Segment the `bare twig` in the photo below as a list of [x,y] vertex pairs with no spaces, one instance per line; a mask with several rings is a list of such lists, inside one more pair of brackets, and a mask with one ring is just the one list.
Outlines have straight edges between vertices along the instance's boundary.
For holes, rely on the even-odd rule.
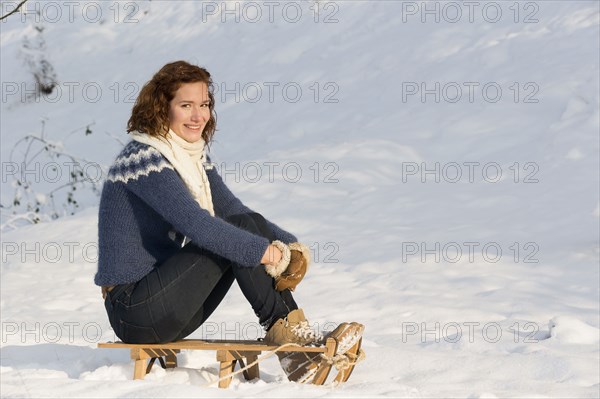
[[27,0],[23,0],[22,2],[18,4],[16,8],[7,14],[1,17],[0,16],[0,21],[19,11],[19,10],[24,3],[26,3]]
[[[16,163],[15,155],[22,158],[20,176],[13,176],[14,197],[11,205],[7,204],[0,204],[2,211],[2,222],[0,222],[0,230],[12,229],[22,222],[38,223],[42,221],[54,220],[67,213],[74,214],[80,206],[79,200],[80,192],[90,191],[98,195],[102,179],[92,178],[86,174],[86,166],[93,164],[98,167],[102,175],[106,172],[106,168],[84,158],[72,155],[58,142],[53,142],[46,138],[44,121],[43,120],[40,134],[29,134],[18,140],[11,150],[9,159],[11,163]],[[29,168],[41,155],[45,156],[47,161],[58,162],[58,158],[66,158],[69,162],[63,164],[69,166],[68,182],[58,183],[57,179],[50,182],[55,186],[50,189],[38,184],[40,170],[37,166],[33,169]],[[36,179],[29,179],[24,171],[34,172]],[[91,123],[85,126],[87,132]],[[79,129],[67,134],[70,136]],[[11,212],[13,216],[9,216],[7,212]],[[54,197],[60,193],[60,198]],[[46,162],[46,166],[53,165]],[[62,175],[59,169],[58,176]],[[24,146],[24,151],[20,150]]]
[[109,133],[110,132],[105,131],[105,134],[110,137],[117,141],[117,142],[123,146],[125,146],[126,143],[124,142],[118,137],[113,134]]

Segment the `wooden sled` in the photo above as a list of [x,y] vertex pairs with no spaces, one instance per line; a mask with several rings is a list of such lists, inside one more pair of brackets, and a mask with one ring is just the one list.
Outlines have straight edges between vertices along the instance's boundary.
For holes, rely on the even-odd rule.
[[[118,342],[99,343],[98,348],[126,348],[131,350],[131,359],[135,360],[133,379],[144,379],[145,375],[149,373],[157,358],[164,369],[177,367],[177,354],[182,350],[216,350],[216,360],[220,363],[218,388],[227,388],[230,384],[236,363],[239,362],[241,368],[245,367],[244,360],[248,365],[256,361],[261,353],[276,350],[277,346],[268,345],[263,342],[250,340],[243,341],[231,340],[207,340],[186,339],[175,342],[160,344],[129,344]],[[287,347],[281,351],[288,352],[318,352],[323,354],[325,358],[333,358],[338,344],[334,338],[327,338],[325,346],[319,347]],[[321,362],[317,374],[317,378],[313,379],[313,384],[320,385],[324,384],[333,365],[329,362]],[[245,379],[250,380],[260,378],[259,371],[259,364],[258,362],[243,372]],[[336,382],[343,382],[347,380],[350,373],[342,370],[337,375]],[[358,351],[360,347],[360,341],[352,349]]]

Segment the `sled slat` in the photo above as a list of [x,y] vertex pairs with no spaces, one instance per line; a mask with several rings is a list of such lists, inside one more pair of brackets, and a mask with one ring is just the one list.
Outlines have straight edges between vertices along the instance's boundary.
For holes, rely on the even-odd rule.
[[[245,341],[227,340],[203,340],[187,339],[174,342],[161,344],[128,344],[121,342],[116,342],[98,343],[98,347],[103,348],[123,348],[132,349],[136,348],[143,349],[162,349],[195,350],[222,350],[220,349],[247,351],[268,351],[277,349],[278,346],[268,345],[260,341],[255,341],[249,340]],[[284,349],[287,351],[306,352],[324,352],[324,348],[320,347],[296,347]]]
[[[268,345],[261,341],[247,340],[207,340],[185,339],[179,341],[161,344],[129,344],[118,341],[114,342],[98,343],[98,348],[114,348],[129,349],[131,358],[134,362],[134,368],[133,379],[144,379],[145,375],[151,370],[154,361],[147,362],[151,359],[158,359],[167,368],[175,368],[177,364],[177,354],[182,350],[215,350],[217,360],[220,364],[218,377],[223,378],[234,371],[236,363],[245,364],[250,364],[257,360],[261,353],[277,349],[279,346]],[[296,347],[286,348],[285,352],[310,352],[325,353],[332,350],[328,347]],[[242,373],[248,381],[260,377],[259,364],[257,363]],[[231,384],[232,376],[219,381],[219,388],[226,388]]]

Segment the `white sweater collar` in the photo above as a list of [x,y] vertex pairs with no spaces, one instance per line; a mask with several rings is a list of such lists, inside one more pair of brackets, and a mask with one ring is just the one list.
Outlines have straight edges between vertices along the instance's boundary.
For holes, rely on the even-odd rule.
[[203,165],[204,160],[205,148],[204,142],[189,143],[177,136],[174,132],[170,131],[167,140],[161,137],[152,136],[134,131],[130,134],[134,140],[152,146],[157,150],[171,163],[182,179],[200,206],[205,209],[213,216],[215,215],[209,181]]
[[191,143],[185,140],[176,134],[172,129],[168,131],[167,138],[170,143],[179,147],[185,152],[189,155],[193,162],[204,161],[205,142],[202,138],[195,142]]

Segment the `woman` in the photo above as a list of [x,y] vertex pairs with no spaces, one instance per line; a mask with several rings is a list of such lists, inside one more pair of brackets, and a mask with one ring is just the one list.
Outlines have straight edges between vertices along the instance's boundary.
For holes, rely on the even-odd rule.
[[[99,213],[99,260],[95,283],[101,286],[110,323],[119,339],[128,343],[161,343],[179,340],[191,334],[213,313],[235,280],[266,332],[265,342],[276,345],[290,343],[313,345],[321,343],[296,303],[291,293],[304,276],[309,262],[309,250],[296,237],[247,207],[228,189],[210,162],[205,150],[215,134],[216,124],[211,77],[207,70],[179,60],[164,66],[142,89],[133,108],[127,130],[133,138],[125,147],[112,165],[102,191]],[[308,371],[314,369],[317,359],[303,354],[281,353],[279,357],[289,378],[297,381]],[[346,333],[358,337],[357,330]]]

